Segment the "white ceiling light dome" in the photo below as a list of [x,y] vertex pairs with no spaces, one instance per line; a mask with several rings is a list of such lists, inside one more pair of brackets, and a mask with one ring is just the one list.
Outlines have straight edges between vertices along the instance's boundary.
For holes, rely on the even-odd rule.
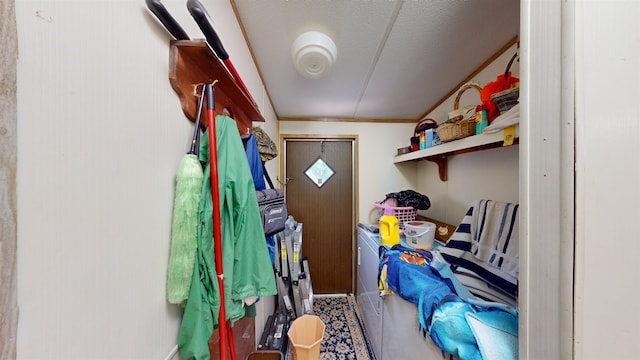
[[302,34],[296,38],[291,47],[291,53],[294,64],[298,72],[304,77],[308,79],[316,79],[321,78],[329,74],[333,66],[337,56],[337,47],[331,38],[323,33],[315,31],[310,31]]

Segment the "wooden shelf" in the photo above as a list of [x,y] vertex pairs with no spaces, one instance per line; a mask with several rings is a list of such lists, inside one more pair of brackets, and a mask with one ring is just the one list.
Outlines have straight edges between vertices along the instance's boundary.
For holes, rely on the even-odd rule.
[[[445,143],[429,148],[400,155],[394,157],[394,163],[400,163],[424,160],[433,161],[438,165],[439,171],[439,176],[442,181],[447,181],[448,176],[447,171],[447,165],[448,157],[455,155],[472,152],[501,147],[503,146],[503,131],[494,133],[474,135],[461,139]],[[516,138],[513,144],[519,144],[518,133],[516,130]]]
[[[197,95],[193,92],[196,85],[206,83],[214,83],[214,90],[216,109],[217,114],[226,113],[236,121],[241,135],[250,134],[253,121],[264,122],[264,118],[250,99],[238,86],[232,76],[223,64],[211,50],[204,39],[194,40],[172,40],[170,45],[169,78],[172,87],[178,96],[184,113],[190,121],[195,121],[197,102]],[[202,111],[201,124],[206,125],[206,111]]]

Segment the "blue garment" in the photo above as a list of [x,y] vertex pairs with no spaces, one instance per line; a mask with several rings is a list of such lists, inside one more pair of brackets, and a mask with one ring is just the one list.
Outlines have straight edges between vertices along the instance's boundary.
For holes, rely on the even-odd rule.
[[266,236],[266,242],[272,265],[275,265],[276,255],[275,244],[275,240],[273,236]]
[[427,330],[435,344],[444,351],[465,360],[499,359],[504,360],[514,360],[518,358],[518,311],[508,306],[502,304],[471,299],[463,300],[455,295],[449,295],[442,299],[440,303],[434,308],[429,328]]
[[516,309],[503,304],[478,300],[460,283],[446,263],[441,260],[435,252],[407,248],[401,245],[396,245],[389,249],[380,246],[380,257],[379,280],[385,288],[392,291],[404,299],[418,306],[418,318],[422,331],[431,337],[435,345],[445,352],[458,357],[463,360],[477,360],[498,359],[502,360],[517,359],[518,353],[518,313]]
[[266,189],[266,185],[264,179],[264,174],[262,162],[257,144],[256,138],[254,134],[251,134],[246,142],[246,152],[247,158],[251,172],[252,177],[254,182],[255,190],[262,190]]
[[442,277],[436,268],[430,266],[433,259],[431,251],[411,249],[400,245],[395,245],[389,251],[382,248],[381,269],[386,266],[386,287],[404,299],[418,306],[419,310],[419,321],[423,329],[427,329],[426,319],[430,318],[430,313],[435,305],[439,303],[442,298],[456,293],[455,277]]
[[[262,190],[266,189],[265,179],[262,160],[258,148],[256,136],[252,133],[246,141],[246,153],[249,165],[254,182],[255,190]],[[275,241],[273,236],[267,236],[266,239],[267,246],[272,264],[275,264]]]
[[[387,262],[387,283],[389,288],[404,299],[418,306],[419,299],[427,288],[430,296],[438,300],[445,295],[453,293],[453,286],[448,284],[429,264],[431,260],[431,254],[429,253],[406,248],[399,246],[394,246],[392,249],[386,252]],[[419,256],[426,260],[424,264],[413,264],[406,261],[407,256],[415,257]]]

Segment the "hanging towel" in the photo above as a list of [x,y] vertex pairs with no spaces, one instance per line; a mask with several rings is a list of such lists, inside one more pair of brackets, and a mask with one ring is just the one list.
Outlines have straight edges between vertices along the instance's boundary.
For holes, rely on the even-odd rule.
[[480,200],[474,205],[473,220],[475,226],[473,230],[472,245],[471,251],[476,258],[515,277],[518,277],[519,251],[518,240],[519,229],[518,216],[518,210],[519,206],[516,204],[500,202],[488,200]]
[[514,296],[517,294],[517,287],[519,267],[519,247],[518,204],[500,202],[489,200],[478,200],[473,202],[454,233],[445,247],[438,250],[445,260],[451,264],[471,270],[488,282]]

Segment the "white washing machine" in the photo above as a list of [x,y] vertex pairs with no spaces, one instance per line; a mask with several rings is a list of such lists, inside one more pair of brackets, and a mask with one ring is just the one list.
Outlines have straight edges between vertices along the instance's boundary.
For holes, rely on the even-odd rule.
[[367,334],[377,360],[403,359],[410,360],[416,359],[438,360],[442,359],[442,351],[428,338],[423,337],[419,330],[419,326],[417,306],[394,294],[380,297],[378,287],[379,245],[380,235],[360,225],[358,225],[358,263],[357,302],[364,321]]
[[379,254],[378,256],[379,239],[379,235],[359,225],[358,230],[357,285],[357,303],[362,314],[366,332],[375,355],[377,359],[382,359],[381,355],[382,347],[382,317],[383,301],[379,294],[377,278],[378,274]]

